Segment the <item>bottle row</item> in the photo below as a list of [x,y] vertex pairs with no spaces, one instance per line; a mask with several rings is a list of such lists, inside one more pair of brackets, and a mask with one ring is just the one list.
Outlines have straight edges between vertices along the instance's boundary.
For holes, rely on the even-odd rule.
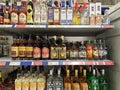
[[105,69],[101,69],[89,66],[90,67],[75,66],[77,67],[71,66],[67,67],[55,67],[57,66],[51,67],[46,73],[43,68],[38,66],[39,67],[23,67],[18,68],[15,70],[11,72],[7,75],[7,79],[6,77],[3,83],[2,79],[3,77],[0,70],[0,89],[3,90],[96,90],[109,90],[108,88],[109,86],[106,79],[107,79],[106,75],[105,74]]
[[11,56],[13,59],[13,60],[17,59],[18,60],[41,60],[39,59],[46,60],[52,59],[50,60],[67,60],[65,59],[74,60],[80,59],[83,60],[106,60],[108,55],[108,52],[107,47],[105,43],[105,40],[96,40],[80,41],[81,40],[74,42],[70,42],[66,40],[64,36],[56,37],[58,36],[53,36],[48,38],[46,37],[42,37],[40,38],[37,34],[36,39],[32,39],[31,35],[30,34],[28,39],[21,37],[23,38],[14,38],[13,43],[11,46]]
[[11,0],[13,1],[4,0],[7,2],[1,1],[0,2],[0,24],[25,24],[47,24],[51,25],[55,24],[60,25],[66,24],[81,25],[79,24],[88,25],[95,25],[106,24],[110,24],[109,16],[107,11],[105,11],[105,15],[104,17],[101,13],[101,2],[93,2],[85,0],[85,1],[81,3],[81,2],[77,0],[71,1],[73,0],[48,0],[50,1],[45,0],[41,1],[42,0]]

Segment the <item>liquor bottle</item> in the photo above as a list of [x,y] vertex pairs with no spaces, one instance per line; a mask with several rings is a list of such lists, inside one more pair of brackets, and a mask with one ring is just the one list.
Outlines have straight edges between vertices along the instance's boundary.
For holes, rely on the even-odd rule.
[[4,57],[8,57],[9,55],[9,48],[8,37],[3,37],[3,55]]
[[79,70],[75,69],[75,75],[73,79],[72,86],[72,90],[80,90],[80,82],[78,76],[78,71]]
[[17,59],[19,54],[18,47],[18,45],[17,41],[18,41],[15,37],[13,40],[13,44],[11,46],[11,56],[13,60]]
[[88,87],[88,81],[86,75],[86,69],[83,69],[83,77],[81,78],[83,78],[80,83],[81,89],[79,90],[89,90]]
[[48,10],[48,24],[51,25],[52,25],[54,21],[53,22],[54,16],[54,9],[52,5],[52,0],[49,1]]
[[54,81],[55,86],[54,90],[63,90],[63,79],[60,74],[61,74],[61,69],[59,67],[58,72],[58,74]]
[[66,59],[70,59],[70,51],[71,47],[70,49],[70,43],[68,41],[66,44]]
[[90,77],[90,83],[89,87],[90,85],[89,89],[92,90],[100,90],[99,85],[99,81],[97,77],[96,76],[96,71],[97,70],[93,69],[93,75],[94,76]]
[[20,38],[20,43],[18,47],[19,59],[23,60],[26,56],[26,47],[24,43],[24,39],[22,34],[22,38]]
[[58,58],[58,45],[56,43],[56,36],[53,36],[51,40],[50,53],[50,59],[55,60],[59,59]]
[[46,77],[42,74],[40,73],[37,80],[37,90],[45,90],[46,84]]
[[52,69],[51,71],[50,69],[50,74],[47,79],[47,90],[55,90],[54,87],[54,80],[53,71],[55,69]]
[[84,79],[82,78],[83,76],[83,67],[81,65],[79,68],[79,74],[78,72],[79,76],[80,80],[79,78],[80,82]]
[[102,69],[102,72],[100,76],[99,77],[100,90],[108,90],[108,83],[106,82],[105,71],[106,70]]
[[29,39],[27,44],[26,47],[26,57],[28,60],[33,58],[33,47],[32,42],[33,42],[31,38],[31,35],[29,35]]
[[87,51],[87,59],[91,60],[93,57],[92,53],[93,55],[92,49],[92,45],[90,39],[87,43],[86,47]]
[[17,75],[17,79],[15,81],[15,90],[22,90],[22,86],[21,79],[21,75]]
[[108,48],[107,48],[105,40],[103,40],[103,59],[106,60],[107,60],[108,54]]
[[36,0],[34,4],[34,24],[40,24],[40,0]]
[[3,19],[4,14],[3,11],[3,2],[1,0],[0,5],[0,24],[3,24],[4,20]]
[[76,46],[76,42],[73,42],[71,46],[70,55],[70,59],[78,59],[78,48]]
[[79,46],[79,59],[86,59],[87,58],[86,47],[83,40],[82,42],[81,40],[81,46]]
[[87,79],[90,80],[90,78],[92,75],[92,70],[93,70],[92,66],[88,66],[87,75]]
[[3,49],[2,51],[3,48],[3,44],[2,46],[3,42],[3,38],[1,36],[0,39],[0,57],[3,57]]
[[70,71],[69,70],[65,71],[67,72],[67,74],[65,78],[64,79],[64,90],[72,90],[72,88],[70,76]]
[[4,85],[4,90],[14,90],[14,83],[13,85],[11,78],[10,80],[8,79]]
[[41,12],[40,10],[41,16],[41,24],[47,24],[48,19],[47,16],[48,18],[47,10],[48,12],[46,5],[43,3],[41,3]]
[[99,59],[98,51],[98,47],[97,42],[98,41],[94,40],[93,45],[93,59],[95,60]]
[[19,24],[21,25],[25,25],[27,22],[27,9],[26,11],[27,6],[26,1],[21,1],[22,5],[21,3],[21,6],[19,14]]
[[67,24],[73,24],[73,11],[72,4],[72,0],[68,0],[67,5]]
[[47,38],[43,41],[42,46],[42,59],[49,59],[50,54],[49,56],[50,51],[49,48],[49,43]]
[[58,53],[59,55],[58,56],[59,60],[63,60],[61,59],[65,60],[66,58],[66,46],[67,45],[63,44],[64,38],[64,36],[60,36],[62,37],[58,38]]
[[17,2],[14,1],[13,5],[12,6],[11,19],[11,24],[18,24],[18,13]]
[[36,38],[33,49],[33,57],[34,59],[38,59],[38,61],[41,57],[41,50],[39,37],[37,34]]
[[61,24],[66,24],[67,19],[66,6],[66,2],[67,1],[63,0],[61,2],[61,8],[60,12],[61,10],[60,17],[60,24],[63,25]]
[[33,11],[34,8],[32,0],[28,0],[27,7],[27,24],[33,24],[34,20],[33,19],[34,12]]
[[103,60],[103,56],[104,50],[102,40],[99,40],[98,43],[99,43],[99,47],[98,52],[100,61],[101,60]]
[[9,3],[10,2],[6,1],[6,6],[4,8],[4,24],[10,24],[11,20],[10,19],[10,12]]
[[2,72],[0,70],[0,90],[4,90],[4,85],[2,83]]

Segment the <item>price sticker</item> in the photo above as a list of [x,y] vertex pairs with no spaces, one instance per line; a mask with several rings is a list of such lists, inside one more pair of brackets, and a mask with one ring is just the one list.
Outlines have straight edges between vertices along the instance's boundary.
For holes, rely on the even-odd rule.
[[106,64],[103,60],[103,65],[107,65]]
[[5,66],[6,62],[0,62],[0,66]]
[[48,65],[59,65],[59,62],[48,62]]
[[83,62],[82,61],[82,65],[85,65],[87,63]]
[[8,65],[12,66],[16,66],[20,65],[20,62],[10,62],[10,64]]
[[99,65],[99,62],[96,62],[97,65]]
[[93,62],[93,65],[96,65],[96,62]]
[[32,62],[32,65],[42,65],[42,62],[38,61],[34,62]]

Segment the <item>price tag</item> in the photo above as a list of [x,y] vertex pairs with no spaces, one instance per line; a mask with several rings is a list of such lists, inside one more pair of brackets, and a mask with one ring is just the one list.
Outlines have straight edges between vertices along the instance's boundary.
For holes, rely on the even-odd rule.
[[59,62],[48,62],[48,65],[59,65]]
[[0,66],[5,66],[6,64],[6,62],[0,62]]
[[96,65],[96,62],[93,62],[93,65]]
[[42,65],[42,62],[38,61],[34,61],[36,62],[32,62],[32,65],[37,65],[35,66]]
[[111,25],[103,25],[103,28],[113,28],[113,26]]
[[103,65],[107,65],[106,64],[103,60]]
[[97,65],[99,65],[99,62],[96,62]]
[[22,28],[26,27],[26,25],[16,25],[16,28]]
[[10,64],[8,65],[13,66],[19,66],[20,64],[20,62],[10,62]]

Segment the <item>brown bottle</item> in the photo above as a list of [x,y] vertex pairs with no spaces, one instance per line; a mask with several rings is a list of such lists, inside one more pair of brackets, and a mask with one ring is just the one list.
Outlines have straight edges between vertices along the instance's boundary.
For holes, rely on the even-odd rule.
[[15,37],[13,40],[13,44],[11,46],[11,57],[14,61],[15,60],[17,59],[19,54],[18,50],[18,46],[17,39]]
[[66,44],[66,59],[70,59],[70,48],[71,50],[70,44],[68,41]]
[[41,59],[41,50],[39,37],[37,34],[35,42],[33,46],[34,46],[33,49],[33,57],[36,61],[37,60]]
[[50,52],[49,47],[49,43],[47,39],[45,39],[42,44],[42,59],[49,59],[49,55],[50,57],[49,52]]
[[58,45],[56,43],[56,36],[53,36],[51,40],[50,53],[50,59],[55,60],[59,59],[58,58]]
[[28,60],[33,58],[33,47],[32,42],[33,42],[31,38],[31,35],[29,35],[29,39],[27,44],[26,47],[26,57]]
[[21,60],[25,59],[26,55],[26,50],[25,41],[22,35],[22,38],[20,39],[19,48],[18,46],[19,56],[20,61]]

